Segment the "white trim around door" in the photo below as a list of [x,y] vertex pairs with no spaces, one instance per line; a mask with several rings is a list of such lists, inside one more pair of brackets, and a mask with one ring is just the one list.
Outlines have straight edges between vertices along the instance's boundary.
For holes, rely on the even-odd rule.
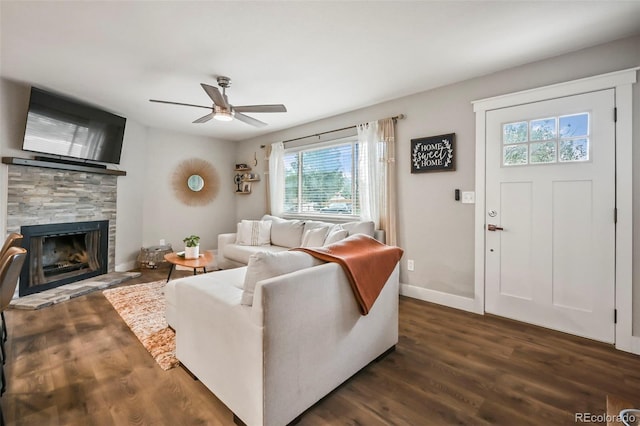
[[607,89],[615,89],[617,115],[616,128],[616,200],[617,214],[616,237],[616,299],[617,319],[615,337],[615,345],[617,349],[640,354],[640,338],[632,335],[633,308],[632,301],[632,255],[633,230],[632,225],[633,210],[632,205],[633,194],[632,187],[632,133],[633,129],[632,122],[632,86],[637,80],[638,67],[553,85],[480,100],[472,102],[476,116],[476,184],[475,229],[475,284],[474,311],[483,314],[485,307],[485,232],[486,126],[486,113],[491,110]]

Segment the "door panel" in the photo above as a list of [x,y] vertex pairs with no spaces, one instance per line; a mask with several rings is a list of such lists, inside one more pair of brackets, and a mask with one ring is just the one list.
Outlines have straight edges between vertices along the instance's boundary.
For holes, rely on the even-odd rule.
[[487,112],[486,223],[498,227],[486,231],[486,283],[485,308],[487,312],[606,342],[614,342],[615,242],[615,225],[613,219],[615,203],[615,129],[613,120],[614,90],[596,92],[494,110]]
[[[592,313],[594,300],[590,296],[593,292],[592,288],[587,288],[592,282],[589,276],[590,266],[594,261],[591,256],[594,252],[590,233],[593,223],[591,214],[593,201],[591,181],[564,181],[553,183],[553,262],[553,304],[559,307],[577,309]],[[584,213],[579,215],[570,213],[575,209]]]
[[503,182],[501,186],[501,202],[502,224],[512,232],[500,232],[501,254],[501,264],[509,265],[509,268],[501,268],[500,281],[500,293],[506,295],[531,300],[533,296],[533,281],[530,276],[522,276],[521,271],[532,269],[531,259],[532,229],[532,182]]

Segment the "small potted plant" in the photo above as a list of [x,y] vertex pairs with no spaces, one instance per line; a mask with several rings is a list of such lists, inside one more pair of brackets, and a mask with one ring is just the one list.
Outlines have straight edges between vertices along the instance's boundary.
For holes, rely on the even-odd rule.
[[199,244],[200,236],[192,235],[182,239],[185,244],[185,259],[197,259],[199,256]]

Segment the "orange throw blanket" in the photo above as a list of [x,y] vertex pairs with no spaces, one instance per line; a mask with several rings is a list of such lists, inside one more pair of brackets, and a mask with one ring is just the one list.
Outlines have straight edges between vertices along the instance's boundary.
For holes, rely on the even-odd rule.
[[304,251],[321,260],[339,263],[343,268],[350,282],[353,291],[360,308],[362,315],[367,315],[402,255],[404,251],[397,247],[388,246],[364,234],[356,234],[345,239],[325,247],[311,248],[295,248],[291,250]]

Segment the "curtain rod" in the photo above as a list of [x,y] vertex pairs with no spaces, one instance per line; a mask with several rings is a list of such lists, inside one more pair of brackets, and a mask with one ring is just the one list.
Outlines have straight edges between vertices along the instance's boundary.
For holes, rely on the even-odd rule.
[[[349,126],[341,128],[309,135],[303,137],[295,138],[283,141],[283,143],[286,143],[304,139],[311,137],[316,137],[327,134],[341,131],[351,129],[357,127],[356,125],[351,125],[353,126]],[[403,113],[389,118],[395,121],[402,119],[406,117]],[[261,145],[260,148],[265,148],[267,145]]]

